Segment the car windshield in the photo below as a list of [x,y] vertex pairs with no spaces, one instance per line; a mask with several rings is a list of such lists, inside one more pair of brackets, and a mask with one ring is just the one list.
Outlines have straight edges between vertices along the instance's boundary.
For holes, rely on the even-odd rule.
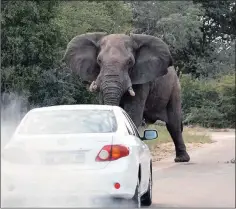
[[82,109],[80,110],[63,110],[45,111],[33,112],[29,114],[23,124],[19,128],[18,134],[30,135],[47,134],[68,134],[91,133],[106,133],[115,132],[117,129],[117,124],[115,116],[112,110],[88,110]]

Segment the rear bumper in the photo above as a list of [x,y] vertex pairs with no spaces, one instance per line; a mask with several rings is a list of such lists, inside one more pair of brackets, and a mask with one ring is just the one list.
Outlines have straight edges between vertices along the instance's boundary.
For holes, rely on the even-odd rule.
[[[63,206],[67,207],[71,206],[88,207],[92,205],[105,204],[110,204],[110,202],[113,197],[118,198],[130,199],[134,196],[137,180],[137,170],[135,165],[129,166],[117,167],[117,165],[110,163],[106,168],[98,170],[78,170],[74,169],[62,170],[57,169],[53,170],[24,170],[22,167],[22,170],[17,172],[2,167],[2,203],[7,205],[9,203],[17,203],[17,206],[21,205],[24,206],[48,206],[59,207]],[[121,184],[120,188],[116,189],[113,185],[117,182]]]

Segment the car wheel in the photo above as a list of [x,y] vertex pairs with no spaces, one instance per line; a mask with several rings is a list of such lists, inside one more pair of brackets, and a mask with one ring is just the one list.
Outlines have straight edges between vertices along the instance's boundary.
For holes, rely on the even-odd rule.
[[138,178],[137,186],[136,187],[135,194],[133,198],[133,201],[135,205],[135,208],[141,208],[141,196],[140,185],[140,181]]
[[150,206],[152,203],[152,174],[150,170],[149,179],[149,183],[147,192],[142,196],[142,198],[141,202],[142,206]]

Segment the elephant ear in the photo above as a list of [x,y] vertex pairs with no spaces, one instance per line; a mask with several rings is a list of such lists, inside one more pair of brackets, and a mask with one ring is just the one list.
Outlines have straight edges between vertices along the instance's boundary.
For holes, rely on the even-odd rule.
[[99,48],[99,41],[107,34],[105,33],[98,32],[96,33],[90,33],[79,35],[75,37],[68,43],[66,51],[64,55],[63,59],[71,70],[80,76],[80,78],[84,81],[91,82],[95,80],[96,80],[100,70],[99,66],[97,63],[97,56]]
[[156,37],[148,35],[138,34],[131,34],[130,36],[132,40],[134,45],[135,59],[135,64],[132,69],[130,73],[130,77],[132,82],[132,84],[141,84],[146,83],[155,79],[160,76],[164,75],[168,72],[167,69],[170,66],[172,66],[173,62],[169,49],[166,43],[164,42],[160,39]]

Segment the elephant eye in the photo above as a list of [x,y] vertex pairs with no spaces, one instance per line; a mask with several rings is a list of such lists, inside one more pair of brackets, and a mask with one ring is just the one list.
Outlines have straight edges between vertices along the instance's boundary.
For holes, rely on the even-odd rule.
[[101,57],[98,57],[97,59],[97,63],[100,65],[102,61],[101,62]]
[[131,66],[133,65],[133,61],[132,58],[129,58],[127,62],[128,65]]

